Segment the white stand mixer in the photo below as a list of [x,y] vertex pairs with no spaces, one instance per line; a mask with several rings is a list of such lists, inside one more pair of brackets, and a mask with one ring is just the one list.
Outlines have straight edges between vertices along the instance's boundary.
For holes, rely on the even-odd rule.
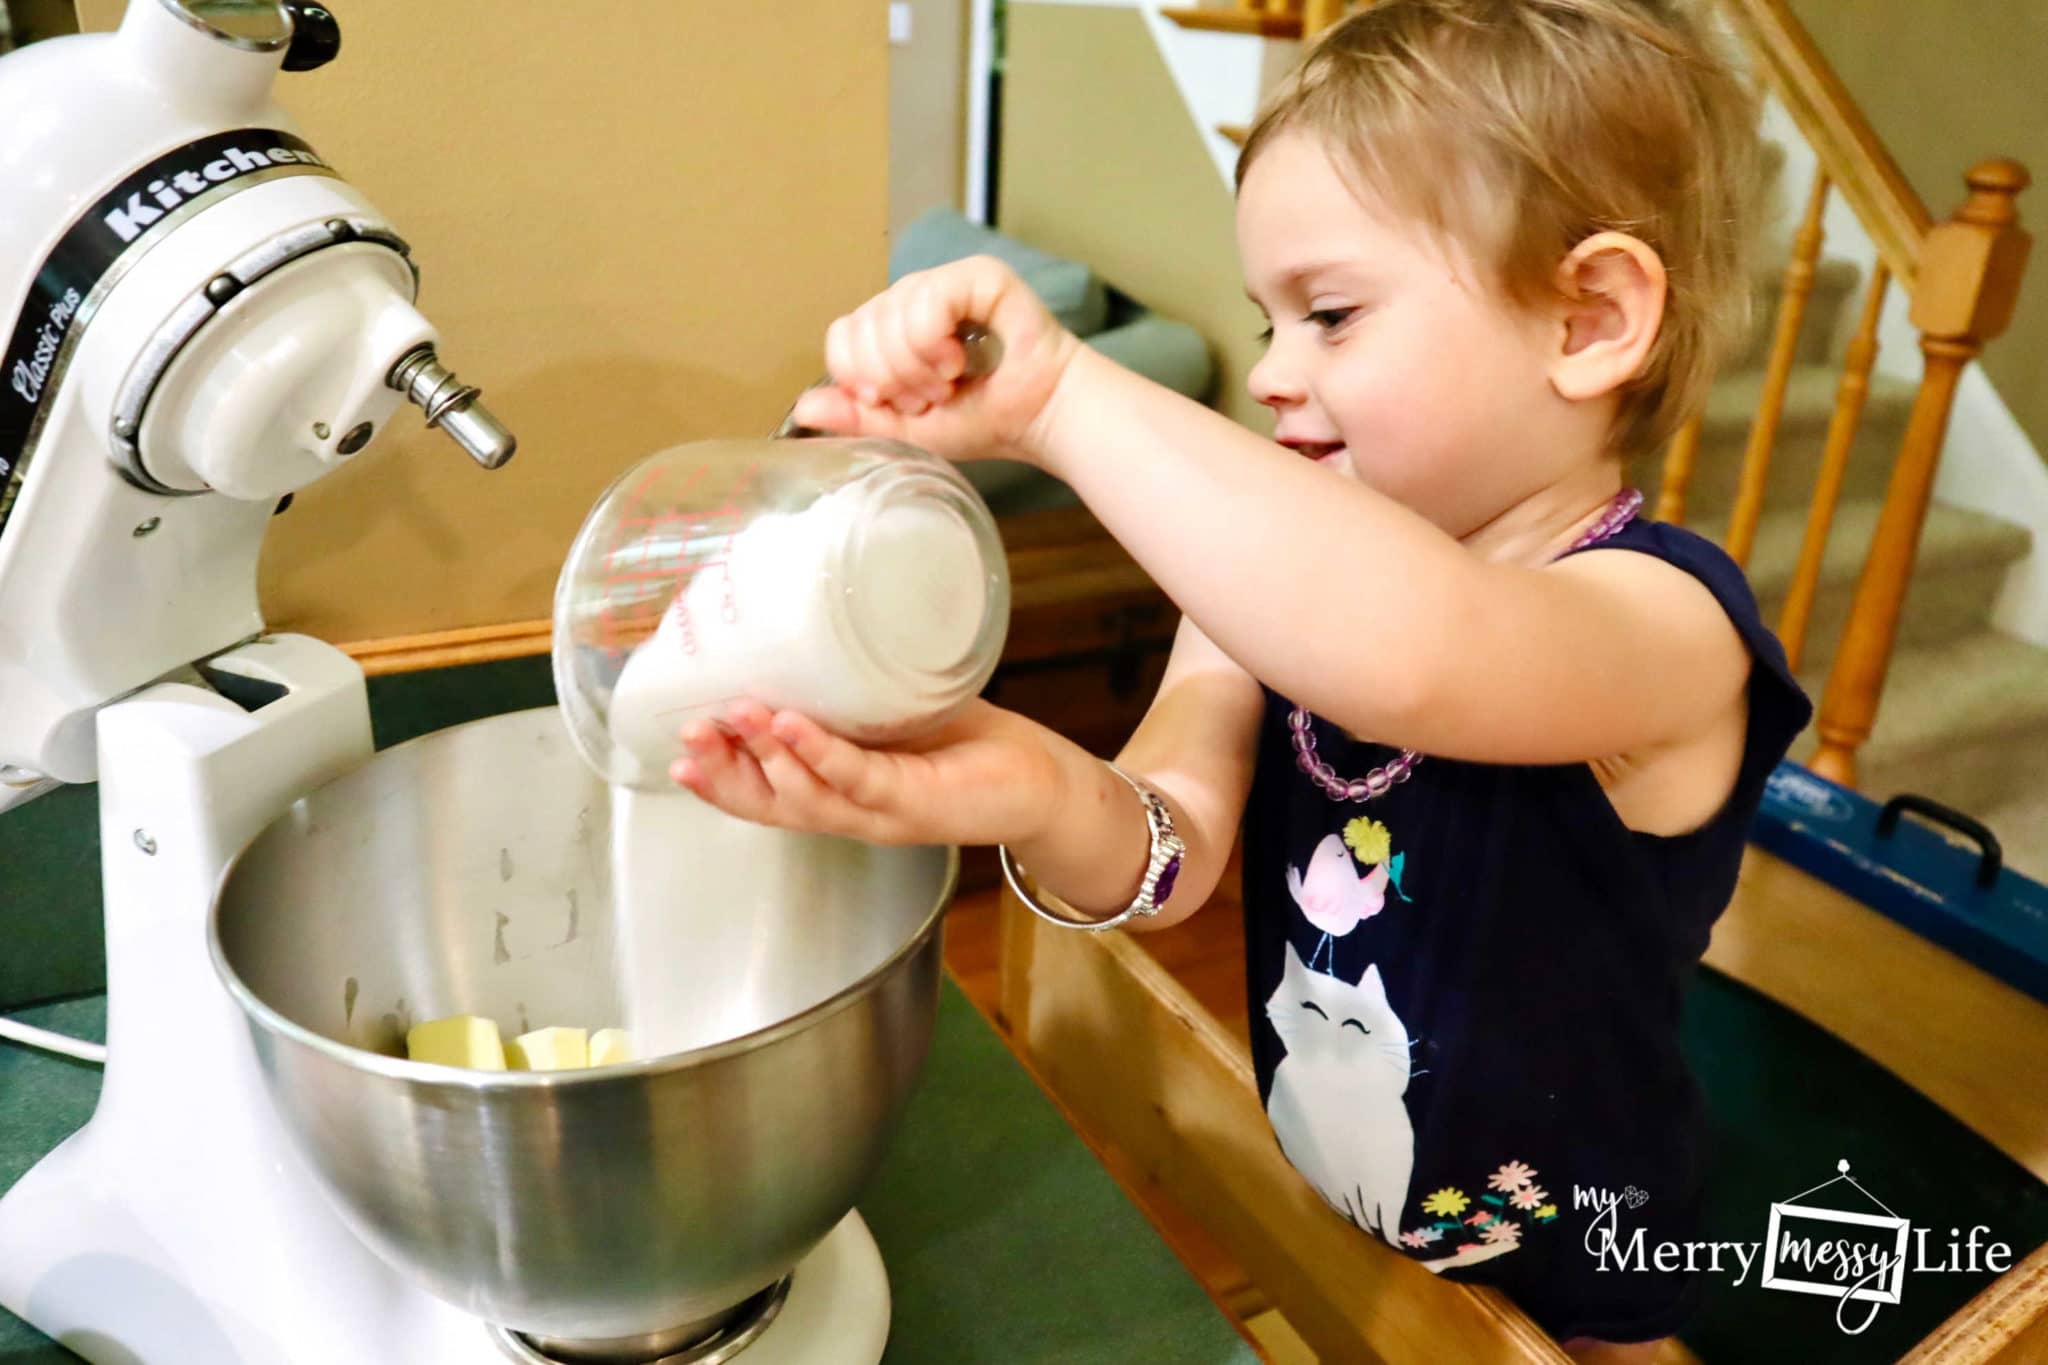
[[[0,60],[0,181],[9,187],[0,243],[16,313],[0,359],[0,811],[60,783],[100,781],[109,1001],[105,1086],[93,1119],[0,1198],[0,1303],[92,1362],[482,1365],[542,1356],[419,1288],[368,1250],[332,1212],[264,1096],[247,1032],[207,958],[206,914],[224,865],[298,796],[369,759],[372,747],[362,671],[344,654],[309,637],[265,636],[255,592],[258,546],[279,499],[350,460],[409,398],[489,469],[511,457],[513,438],[435,358],[435,330],[412,306],[417,278],[404,246],[367,200],[329,170],[270,96],[276,71],[320,65],[339,45],[331,16],[317,6],[232,0],[134,0],[118,33],[50,40]],[[854,1213],[799,1268],[779,1315],[743,1350],[745,1365],[877,1362],[887,1335],[888,1291],[878,1252]]]

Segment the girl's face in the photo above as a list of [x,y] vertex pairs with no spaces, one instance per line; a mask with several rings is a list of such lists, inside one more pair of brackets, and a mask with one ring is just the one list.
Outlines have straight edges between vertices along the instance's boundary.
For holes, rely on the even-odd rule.
[[1491,272],[1423,226],[1402,221],[1353,190],[1313,135],[1289,131],[1268,144],[1248,172],[1237,200],[1237,235],[1248,292],[1272,325],[1266,354],[1249,375],[1249,391],[1276,414],[1276,440],[1413,508],[1456,537],[1468,534],[1565,472],[1569,406],[1549,384],[1549,363],[1563,342],[1563,322],[1511,301]]

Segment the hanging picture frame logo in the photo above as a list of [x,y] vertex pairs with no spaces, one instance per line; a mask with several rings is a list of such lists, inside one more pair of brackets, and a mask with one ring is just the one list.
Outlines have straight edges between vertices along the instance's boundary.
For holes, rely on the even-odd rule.
[[[1910,1222],[1892,1212],[1849,1175],[1849,1162],[1838,1162],[1838,1177],[1786,1201],[1771,1204],[1760,1287],[1832,1297],[1842,1302],[1836,1317],[1846,1331],[1861,1331],[1841,1322],[1842,1310],[1851,1300],[1874,1304],[1863,1325],[1876,1315],[1876,1306],[1900,1304],[1912,1230]],[[1847,1182],[1884,1211],[1883,1215],[1854,1212],[1799,1202],[1838,1182]]]

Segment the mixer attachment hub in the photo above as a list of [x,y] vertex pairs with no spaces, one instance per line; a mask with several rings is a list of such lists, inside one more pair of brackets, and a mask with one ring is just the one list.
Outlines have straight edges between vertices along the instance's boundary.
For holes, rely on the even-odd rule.
[[433,346],[422,346],[410,352],[395,365],[386,381],[425,413],[427,426],[442,428],[485,469],[497,469],[510,460],[517,446],[513,435],[478,399],[480,390],[462,382],[442,365]]

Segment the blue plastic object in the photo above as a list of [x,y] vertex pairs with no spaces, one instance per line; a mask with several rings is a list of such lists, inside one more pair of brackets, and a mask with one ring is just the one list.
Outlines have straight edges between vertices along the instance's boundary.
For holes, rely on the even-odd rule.
[[[1917,796],[1901,796],[1882,804],[1787,761],[1770,778],[1752,837],[1762,847],[2027,994],[2048,1004],[2048,887],[2002,865],[1994,836],[1974,821]],[[1900,814],[1921,814],[1970,831],[1945,832]]]

